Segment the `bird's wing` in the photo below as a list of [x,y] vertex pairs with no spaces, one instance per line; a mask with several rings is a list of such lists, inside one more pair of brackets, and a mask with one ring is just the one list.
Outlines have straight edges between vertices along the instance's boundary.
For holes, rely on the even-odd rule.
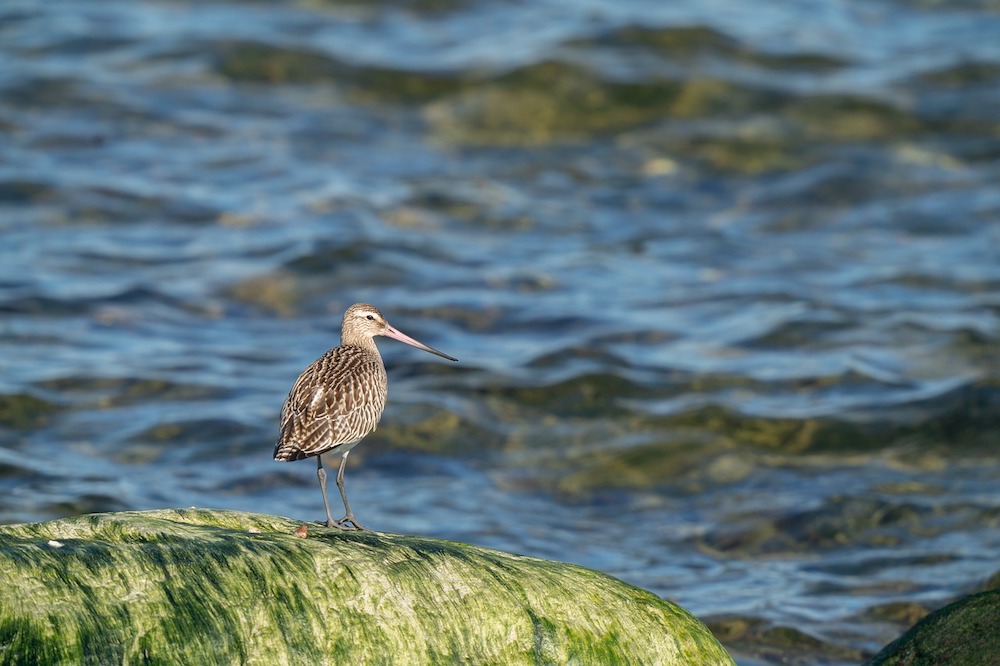
[[321,357],[302,373],[292,388],[282,408],[280,432],[274,455],[276,460],[296,460],[328,451],[336,446],[356,442],[376,428],[385,403],[385,382],[378,379],[385,374],[381,363],[362,354],[347,354],[336,348]]

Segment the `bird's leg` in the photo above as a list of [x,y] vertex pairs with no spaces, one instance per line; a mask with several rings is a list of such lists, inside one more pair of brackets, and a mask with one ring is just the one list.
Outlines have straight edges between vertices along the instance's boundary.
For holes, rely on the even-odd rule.
[[339,527],[345,527],[345,523],[350,523],[356,530],[369,531],[365,526],[361,525],[355,517],[348,501],[343,480],[347,458],[349,451],[343,456],[336,479],[336,483],[340,492],[346,512],[346,516],[339,521]]
[[317,454],[317,474],[323,497],[323,500],[327,518],[327,526],[330,527],[341,527],[332,517],[330,510],[327,493],[326,479],[327,475],[325,470],[322,465],[321,456]]

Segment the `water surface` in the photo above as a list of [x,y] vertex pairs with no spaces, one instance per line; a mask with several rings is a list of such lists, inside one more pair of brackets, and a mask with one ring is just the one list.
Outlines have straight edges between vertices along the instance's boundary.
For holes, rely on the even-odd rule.
[[0,519],[11,523],[96,511],[198,505],[320,518],[322,511],[312,463],[278,464],[270,459],[281,403],[300,370],[338,340],[340,315],[352,301],[376,302],[396,327],[462,360],[455,366],[389,340],[381,343],[391,383],[384,425],[351,455],[347,481],[358,518],[376,529],[456,539],[597,568],[681,603],[708,622],[741,663],[858,663],[934,607],[975,590],[995,573],[1000,537],[1000,189],[1000,14],[993,2],[792,2],[568,3],[551,0],[520,5],[483,2],[334,3],[6,2],[0,13]]

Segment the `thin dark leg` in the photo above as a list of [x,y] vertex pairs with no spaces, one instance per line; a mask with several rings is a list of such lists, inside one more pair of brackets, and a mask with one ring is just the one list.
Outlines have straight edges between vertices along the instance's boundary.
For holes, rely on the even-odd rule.
[[322,492],[324,505],[327,518],[327,527],[337,527],[341,526],[332,518],[328,500],[326,481],[327,477],[326,472],[322,465],[321,456],[317,454],[317,474]]
[[344,523],[348,522],[353,525],[356,529],[370,531],[358,522],[353,513],[348,501],[343,480],[347,458],[349,451],[344,454],[336,479],[336,482],[342,498],[346,512],[345,517],[339,521],[340,526],[344,528]]

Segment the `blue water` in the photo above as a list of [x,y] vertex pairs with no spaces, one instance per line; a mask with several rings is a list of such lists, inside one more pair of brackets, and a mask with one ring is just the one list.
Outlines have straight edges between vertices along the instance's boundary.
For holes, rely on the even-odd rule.
[[714,624],[738,617],[756,626],[793,629],[815,639],[767,649],[767,636],[723,637],[741,663],[854,663],[895,637],[908,623],[872,619],[891,603],[933,608],[974,589],[993,573],[1000,540],[1000,119],[1000,14],[992,3],[681,2],[568,3],[499,3],[4,2],[0,16],[0,521],[41,520],[84,512],[197,505],[321,518],[313,464],[271,461],[280,405],[300,370],[338,340],[340,315],[353,301],[375,302],[397,328],[462,360],[455,366],[389,340],[380,341],[391,383],[384,423],[351,457],[346,481],[358,518],[375,529],[456,539],[594,567],[672,599]]

